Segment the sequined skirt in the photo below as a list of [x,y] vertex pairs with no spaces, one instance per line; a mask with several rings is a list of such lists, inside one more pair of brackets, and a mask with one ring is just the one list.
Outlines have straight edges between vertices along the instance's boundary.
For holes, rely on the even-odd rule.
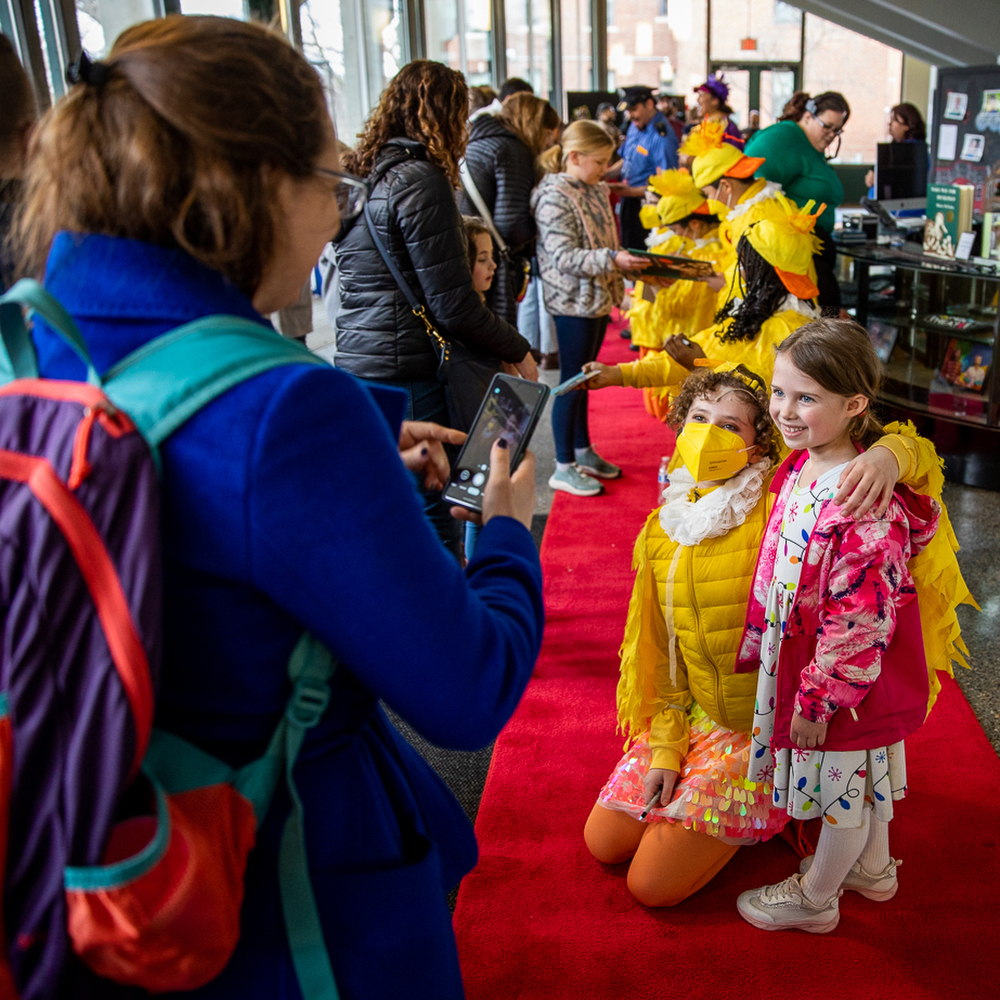
[[[687,828],[714,836],[765,841],[780,831],[788,821],[787,813],[772,806],[772,783],[746,780],[751,742],[747,734],[730,730],[715,723],[696,703],[690,714],[690,742],[669,805],[651,810],[647,820],[680,822]],[[644,808],[644,782],[652,757],[646,732],[625,753],[599,795],[598,803],[607,808],[624,811],[638,818]]]

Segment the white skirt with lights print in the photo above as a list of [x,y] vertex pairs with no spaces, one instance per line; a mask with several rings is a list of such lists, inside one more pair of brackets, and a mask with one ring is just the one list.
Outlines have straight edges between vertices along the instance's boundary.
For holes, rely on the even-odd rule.
[[786,809],[791,818],[805,820],[820,818],[832,826],[857,827],[862,823],[862,808],[871,808],[876,819],[888,822],[893,816],[892,801],[904,798],[907,792],[904,743],[900,742],[870,750],[842,751],[805,750],[797,748],[772,751],[770,747],[772,714],[761,715],[759,707],[772,705],[775,692],[775,677],[762,668],[758,673],[757,710],[754,721],[751,756],[748,778],[754,781],[773,783],[773,800],[776,807]]

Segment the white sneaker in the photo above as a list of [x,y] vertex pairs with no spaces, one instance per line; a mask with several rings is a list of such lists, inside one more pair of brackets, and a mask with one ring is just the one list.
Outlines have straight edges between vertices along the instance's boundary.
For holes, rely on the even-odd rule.
[[815,904],[806,897],[801,886],[802,874],[794,874],[783,882],[744,892],[738,898],[737,907],[741,916],[755,927],[764,930],[799,929],[812,933],[828,933],[835,929],[839,921],[839,897],[842,889],[824,903]]
[[[896,870],[903,862],[891,858],[889,863],[881,872],[873,874],[867,871],[856,861],[841,884],[841,889],[856,891],[868,899],[876,901],[886,901],[896,894],[898,887]],[[812,865],[815,855],[811,855],[802,859],[799,868],[801,874],[806,874]]]
[[548,481],[549,487],[554,490],[567,492],[576,496],[594,496],[603,492],[603,486],[593,478],[582,473],[575,466],[571,466],[567,469],[563,470],[556,469]]

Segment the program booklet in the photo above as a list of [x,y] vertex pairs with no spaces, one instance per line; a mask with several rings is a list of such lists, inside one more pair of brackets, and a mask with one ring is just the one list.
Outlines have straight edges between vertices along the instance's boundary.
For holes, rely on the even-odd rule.
[[690,258],[682,255],[658,254],[644,250],[628,248],[628,253],[651,260],[654,265],[635,273],[649,276],[680,280],[705,281],[716,273],[710,262]]

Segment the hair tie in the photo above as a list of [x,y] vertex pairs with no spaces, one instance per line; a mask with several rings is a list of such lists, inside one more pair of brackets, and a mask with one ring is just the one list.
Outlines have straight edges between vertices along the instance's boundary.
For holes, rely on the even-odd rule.
[[72,85],[81,84],[98,87],[106,83],[110,74],[110,67],[100,61],[91,61],[86,52],[82,52],[77,60],[67,66],[66,75],[67,82]]
[[809,113],[815,117],[817,114],[817,105],[814,99],[810,98],[805,105],[805,110]]

